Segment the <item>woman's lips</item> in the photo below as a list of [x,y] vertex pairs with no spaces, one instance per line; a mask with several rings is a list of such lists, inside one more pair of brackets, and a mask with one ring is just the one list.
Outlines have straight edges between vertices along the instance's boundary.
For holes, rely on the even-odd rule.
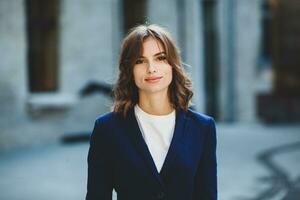
[[159,77],[149,77],[145,79],[147,82],[154,83],[159,81],[162,77],[163,76]]

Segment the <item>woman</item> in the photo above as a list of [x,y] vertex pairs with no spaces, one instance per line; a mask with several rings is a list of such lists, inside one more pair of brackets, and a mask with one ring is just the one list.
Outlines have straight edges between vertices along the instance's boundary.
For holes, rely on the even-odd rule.
[[156,25],[141,25],[132,29],[123,41],[119,64],[119,76],[114,90],[115,98],[112,112],[99,117],[96,121],[91,137],[88,158],[88,171],[87,200],[112,200],[112,190],[115,189],[119,200],[147,200],[154,199],[177,200],[217,200],[217,194],[216,132],[214,120],[212,118],[188,109],[192,99],[191,81],[187,76],[182,65],[177,47],[166,30]]

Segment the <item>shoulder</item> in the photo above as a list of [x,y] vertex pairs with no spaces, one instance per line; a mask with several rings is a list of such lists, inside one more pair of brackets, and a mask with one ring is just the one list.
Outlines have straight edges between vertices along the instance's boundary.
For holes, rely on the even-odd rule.
[[98,116],[95,121],[95,125],[108,126],[113,124],[116,123],[116,122],[118,118],[119,117],[117,113],[112,112],[108,112]]
[[212,125],[210,124],[214,125],[215,123],[214,118],[210,116],[200,113],[191,109],[188,109],[187,112],[187,116],[194,122],[201,125]]
[[193,125],[194,129],[201,130],[200,132],[204,133],[205,137],[208,138],[209,141],[216,143],[216,127],[214,118],[210,116],[188,109],[187,114],[188,115],[190,120],[189,120]]
[[102,135],[112,135],[112,131],[110,131],[114,129],[114,127],[117,127],[120,122],[118,114],[114,112],[109,112],[105,113],[96,117],[94,124],[94,126],[93,133],[97,135],[101,134]]
[[[117,119],[116,113],[112,112],[108,112],[98,116],[95,121],[93,131],[92,131],[90,140],[91,142],[102,141],[111,141],[112,137],[112,131],[110,131],[115,125],[116,117]],[[101,139],[101,140],[99,139],[100,137]]]

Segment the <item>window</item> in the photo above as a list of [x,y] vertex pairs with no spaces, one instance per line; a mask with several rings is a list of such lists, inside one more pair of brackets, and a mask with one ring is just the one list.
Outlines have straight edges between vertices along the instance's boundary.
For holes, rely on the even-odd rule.
[[58,48],[59,40],[58,36],[59,26],[59,0],[26,0],[27,35],[28,55],[27,53],[28,76],[29,91],[33,93],[38,92],[52,92],[57,91],[58,87],[58,71],[59,55]]

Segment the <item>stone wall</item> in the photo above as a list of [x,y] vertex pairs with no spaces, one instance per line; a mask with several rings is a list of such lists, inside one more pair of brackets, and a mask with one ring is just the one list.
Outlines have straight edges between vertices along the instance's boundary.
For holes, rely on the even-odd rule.
[[87,133],[91,131],[95,118],[99,115],[108,111],[111,104],[111,99],[97,93],[80,99],[78,95],[79,91],[90,81],[110,83],[114,82],[120,37],[119,14],[118,0],[111,1],[107,0],[91,0],[83,1],[61,0],[60,33],[60,89],[54,94],[30,94],[27,89],[26,40],[25,12],[24,1],[18,0],[0,1],[0,53],[1,57],[0,70],[0,151],[40,144],[55,142],[65,135],[77,133]]

